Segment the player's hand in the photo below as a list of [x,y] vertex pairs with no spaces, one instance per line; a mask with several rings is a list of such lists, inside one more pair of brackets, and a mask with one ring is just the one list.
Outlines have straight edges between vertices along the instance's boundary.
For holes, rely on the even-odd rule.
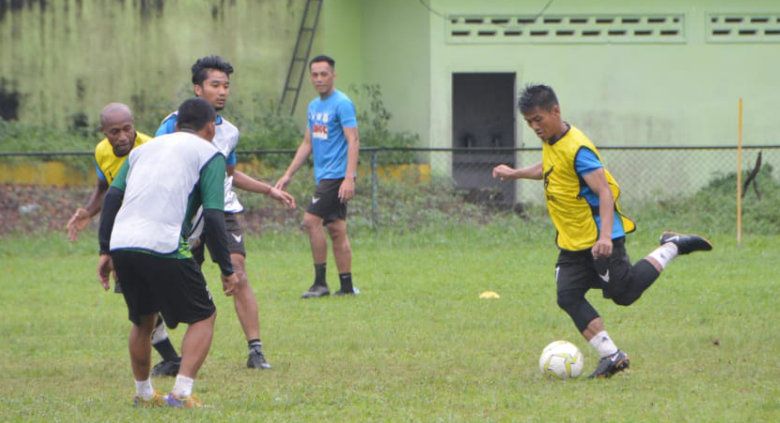
[[232,296],[237,288],[239,281],[238,277],[235,272],[230,275],[226,276],[222,275],[221,277],[223,286],[223,291],[226,296]]
[[502,181],[513,179],[514,169],[504,164],[502,164],[495,167],[492,172],[492,177],[498,179]]
[[611,239],[605,239],[599,238],[592,248],[592,254],[595,259],[603,258],[607,258],[611,256],[613,248],[613,244]]
[[112,260],[110,255],[106,254],[102,254],[99,256],[99,260],[97,268],[97,272],[99,280],[104,290],[108,290],[110,286],[109,281],[110,276],[113,270],[113,265]]
[[76,241],[78,237],[78,233],[84,229],[91,222],[91,217],[86,209],[79,207],[67,223],[66,227],[68,235],[70,241]]
[[347,177],[343,181],[340,186],[338,196],[341,202],[345,203],[349,201],[354,197],[355,189],[355,182],[354,178]]
[[273,187],[268,193],[269,196],[287,207],[292,209],[296,208],[296,202],[294,197],[290,194],[275,187]]
[[286,174],[284,174],[276,183],[273,187],[279,190],[285,190],[291,179],[291,177]]

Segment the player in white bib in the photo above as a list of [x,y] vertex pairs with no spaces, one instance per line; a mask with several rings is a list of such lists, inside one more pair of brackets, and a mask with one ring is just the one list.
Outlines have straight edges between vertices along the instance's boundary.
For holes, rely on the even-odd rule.
[[[190,230],[191,218],[200,206],[203,210],[204,229],[212,256],[220,267],[225,295],[233,295],[239,282],[230,261],[223,219],[225,163],[224,156],[209,142],[215,134],[214,118],[217,114],[208,102],[197,98],[183,102],[179,109],[180,119],[176,133],[156,138],[134,149],[120,169],[106,194],[99,229],[100,252],[98,274],[104,289],[108,289],[109,276],[113,267],[122,283],[122,291],[132,324],[129,342],[131,365],[136,384],[135,405],[145,407],[167,405],[175,407],[197,407],[201,404],[192,394],[194,380],[210,349],[216,310],[202,273],[187,246],[185,236]],[[151,360],[151,336],[157,313],[162,313],[167,327],[174,328],[180,323],[189,324],[183,340],[180,368],[172,392],[165,397],[154,391],[150,380]]]
[[[239,279],[239,285],[234,296],[235,309],[246,338],[249,350],[247,364],[248,368],[266,369],[271,367],[264,355],[260,338],[258,307],[254,293],[249,285],[245,262],[246,252],[244,244],[242,224],[243,216],[243,208],[233,190],[233,186],[252,192],[264,194],[291,208],[295,208],[295,200],[290,194],[249,176],[236,169],[237,160],[235,151],[239,140],[239,130],[226,119],[218,114],[215,120],[216,133],[213,143],[225,157],[227,174],[225,180],[224,192],[225,200],[224,215],[231,261]],[[230,93],[230,76],[233,72],[233,66],[218,56],[207,56],[197,60],[192,67],[192,82],[195,95],[207,101],[219,112],[223,109]],[[159,136],[173,132],[178,118],[177,113],[172,113],[162,123],[155,135]],[[203,242],[197,242],[193,249],[196,260],[201,264],[204,259]]]

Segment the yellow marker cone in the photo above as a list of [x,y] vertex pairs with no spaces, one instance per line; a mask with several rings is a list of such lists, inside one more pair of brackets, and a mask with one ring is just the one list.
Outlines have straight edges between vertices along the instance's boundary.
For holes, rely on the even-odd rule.
[[479,296],[480,299],[498,299],[501,297],[496,292],[492,291],[483,291]]

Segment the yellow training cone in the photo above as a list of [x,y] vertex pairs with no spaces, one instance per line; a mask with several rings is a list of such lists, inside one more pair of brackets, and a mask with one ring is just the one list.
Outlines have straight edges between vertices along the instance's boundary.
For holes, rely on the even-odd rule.
[[479,296],[480,299],[498,299],[501,297],[496,292],[492,291],[484,291],[486,292],[482,292]]

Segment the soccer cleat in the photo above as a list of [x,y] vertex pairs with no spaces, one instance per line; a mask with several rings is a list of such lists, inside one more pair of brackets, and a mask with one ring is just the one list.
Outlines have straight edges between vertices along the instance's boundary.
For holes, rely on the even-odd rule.
[[301,298],[305,299],[312,298],[318,298],[328,296],[330,292],[327,286],[314,284],[305,292],[303,294]]
[[141,397],[137,395],[134,396],[133,401],[134,407],[143,408],[163,407],[166,403],[165,399],[162,394],[155,390],[151,399],[146,400]]
[[678,249],[678,253],[682,255],[688,254],[695,251],[708,251],[713,249],[712,244],[707,240],[701,236],[690,234],[681,234],[669,231],[665,231],[660,237],[660,245],[670,242],[676,245]]
[[356,287],[353,287],[352,290],[348,291],[343,289],[343,288],[340,289],[334,293],[334,296],[346,296],[350,295],[354,296],[360,294],[360,290]]
[[620,350],[609,356],[601,358],[594,372],[588,378],[608,378],[619,372],[629,368],[629,358],[627,354]]
[[164,360],[158,363],[153,367],[151,372],[151,376],[177,376],[181,362],[180,359],[178,361],[174,361]]
[[261,349],[257,348],[253,348],[250,352],[248,356],[247,367],[253,369],[270,369],[271,367],[270,363],[268,363]]
[[185,397],[180,397],[175,395],[171,392],[166,396],[164,400],[167,405],[174,408],[201,408],[203,405],[201,401],[196,397],[192,395]]

